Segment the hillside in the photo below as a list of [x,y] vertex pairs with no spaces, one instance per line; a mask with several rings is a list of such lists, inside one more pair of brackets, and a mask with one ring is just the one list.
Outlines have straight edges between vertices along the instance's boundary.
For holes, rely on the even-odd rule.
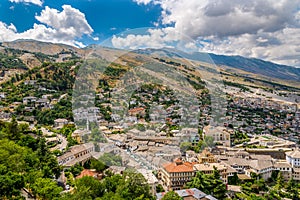
[[[247,58],[240,56],[232,56],[218,55],[210,53],[204,53],[196,52],[191,54],[176,50],[170,49],[164,49],[159,51],[165,51],[167,56],[176,57],[181,57],[187,59],[209,63],[214,63],[219,67],[224,68],[228,67],[240,70],[269,78],[287,80],[300,81],[300,68],[290,67],[292,66],[281,65],[266,61],[258,59],[252,58]],[[158,50],[152,49],[147,49],[145,50],[137,50],[136,53],[148,54],[152,54]]]

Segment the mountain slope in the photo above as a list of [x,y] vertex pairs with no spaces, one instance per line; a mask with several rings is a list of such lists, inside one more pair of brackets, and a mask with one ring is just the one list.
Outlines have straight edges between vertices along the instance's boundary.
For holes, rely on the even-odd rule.
[[[202,52],[187,53],[173,49],[169,49],[165,48],[166,49],[159,50],[160,51],[165,53],[165,55],[173,57],[180,57],[193,60],[210,63],[214,63],[219,66],[227,66],[256,74],[261,75],[272,78],[282,79],[283,80],[287,80],[300,81],[300,68],[290,67],[292,66],[281,65],[266,61],[258,59],[252,58],[247,58],[240,56],[232,56],[218,55],[210,53],[200,53]],[[147,54],[152,54],[158,50],[154,49],[146,49],[144,50],[137,50],[136,53]]]
[[[140,54],[152,54],[159,51],[164,52],[167,56],[174,57],[180,57],[184,58],[203,62],[214,63],[220,67],[224,67],[229,66],[229,67],[241,70],[266,77],[285,80],[294,81],[300,81],[300,68],[297,68],[289,66],[276,64],[274,63],[253,58],[247,58],[240,56],[232,56],[218,55],[210,53],[200,53],[202,52],[187,53],[180,51],[172,49],[165,48],[160,50],[154,49],[145,49],[133,51]],[[18,49],[26,50],[32,52],[40,52],[45,54],[52,55],[57,54],[63,51],[67,51],[74,52],[77,56],[82,57],[86,56],[95,46],[91,46],[83,49],[79,49],[71,46],[60,44],[55,44],[36,41],[30,40],[18,40],[18,41],[2,43],[2,46],[11,48]],[[106,47],[103,47],[105,53]]]

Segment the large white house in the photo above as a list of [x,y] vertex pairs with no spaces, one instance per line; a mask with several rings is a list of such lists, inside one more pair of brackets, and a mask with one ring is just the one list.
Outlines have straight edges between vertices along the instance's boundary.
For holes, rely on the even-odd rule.
[[300,167],[300,153],[299,149],[296,149],[296,150],[288,152],[286,152],[286,159],[288,163],[292,165],[293,169],[294,168]]

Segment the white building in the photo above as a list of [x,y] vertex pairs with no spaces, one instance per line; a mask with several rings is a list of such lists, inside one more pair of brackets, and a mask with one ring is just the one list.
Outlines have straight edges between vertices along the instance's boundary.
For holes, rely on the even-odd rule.
[[230,138],[230,134],[226,128],[219,126],[216,127],[212,126],[209,125],[209,126],[204,127],[203,131],[204,137],[205,137],[209,136],[214,138],[214,142],[218,144],[220,144],[224,146],[229,147],[231,146]]
[[295,168],[300,167],[300,152],[297,148],[296,150],[288,152],[286,152],[286,159],[289,164],[292,165],[293,169],[295,167],[297,167]]

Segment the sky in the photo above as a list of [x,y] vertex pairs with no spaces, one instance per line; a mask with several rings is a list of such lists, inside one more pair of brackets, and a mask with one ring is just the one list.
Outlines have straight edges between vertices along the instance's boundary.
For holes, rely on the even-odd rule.
[[84,47],[91,44],[104,44],[108,43],[117,48],[135,49],[140,48],[157,48],[175,46],[179,44],[185,48],[197,51],[228,55],[238,55],[257,58],[291,66],[300,67],[300,0],[179,0],[0,0],[0,42],[21,39],[31,39],[49,42],[62,43],[79,47]]

